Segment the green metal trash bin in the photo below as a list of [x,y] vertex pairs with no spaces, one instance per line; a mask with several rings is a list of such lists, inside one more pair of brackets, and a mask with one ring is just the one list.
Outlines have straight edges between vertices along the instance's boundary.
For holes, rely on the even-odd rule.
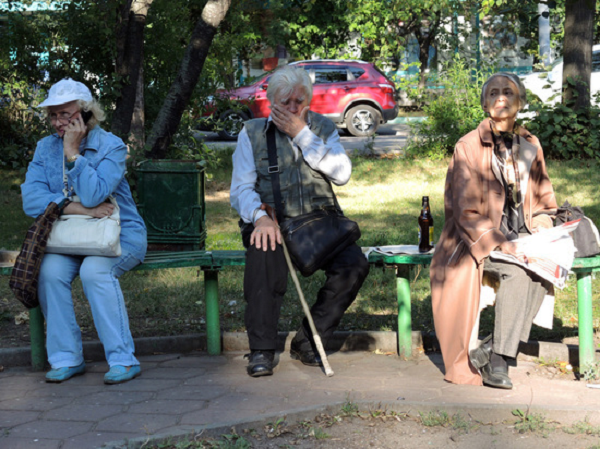
[[149,250],[167,250],[171,251],[200,250],[205,248],[206,231],[205,214],[205,168],[203,162],[178,160],[149,160],[140,162],[137,167],[138,177],[138,209],[146,224],[148,235]]

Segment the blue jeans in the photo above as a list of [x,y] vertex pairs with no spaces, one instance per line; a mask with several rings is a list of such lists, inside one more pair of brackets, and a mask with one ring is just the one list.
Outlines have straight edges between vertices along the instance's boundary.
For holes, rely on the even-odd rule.
[[125,366],[140,365],[134,354],[134,346],[123,296],[118,279],[124,273],[141,263],[123,246],[123,254],[119,257],[83,256],[74,256],[55,254],[46,254],[42,261],[39,278],[38,293],[41,307],[47,323],[47,337],[46,346],[50,365],[53,369],[77,366],[84,361],[80,327],[77,323],[72,298],[71,285],[76,276],[80,276],[85,294],[90,304],[95,325],[100,339],[103,344],[109,366],[121,365]]

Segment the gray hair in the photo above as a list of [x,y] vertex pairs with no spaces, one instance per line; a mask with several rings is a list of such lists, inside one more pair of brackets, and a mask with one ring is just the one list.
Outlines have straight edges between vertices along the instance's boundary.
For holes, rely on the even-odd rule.
[[294,89],[298,86],[302,87],[307,97],[307,102],[310,103],[312,96],[312,83],[307,71],[300,67],[285,66],[274,73],[270,78],[267,90],[267,99],[273,104],[275,104],[275,96],[280,95],[286,98],[290,96]]
[[527,104],[527,98],[526,89],[522,81],[516,74],[508,72],[499,72],[490,76],[485,82],[482,89],[480,100],[482,108],[484,108],[485,102],[485,95],[490,83],[497,77],[502,77],[506,78],[515,84],[518,89],[519,93],[519,111],[523,109]]

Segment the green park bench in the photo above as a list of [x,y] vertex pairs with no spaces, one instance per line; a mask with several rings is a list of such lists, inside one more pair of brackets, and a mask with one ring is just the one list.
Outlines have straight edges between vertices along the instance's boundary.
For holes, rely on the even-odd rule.
[[[143,264],[137,266],[134,271],[189,267],[196,267],[204,272],[204,281],[206,309],[206,329],[207,351],[211,356],[221,354],[221,340],[218,279],[219,272],[232,266],[245,266],[245,251],[197,251],[165,252],[149,252]],[[398,305],[398,352],[401,357],[412,357],[412,343],[411,298],[409,278],[410,267],[417,265],[428,265],[431,261],[431,255],[409,255],[387,256],[372,252],[368,259],[371,265],[393,267],[396,271],[396,290]],[[600,256],[590,258],[576,259],[573,269],[577,276],[579,327],[579,353],[580,367],[589,367],[595,363],[595,351],[593,341],[591,272],[600,271]],[[31,352],[32,366],[34,370],[43,370],[45,365],[45,345],[44,322],[40,307],[29,309],[30,317]],[[8,276],[13,270],[9,263],[0,268],[0,274]]]

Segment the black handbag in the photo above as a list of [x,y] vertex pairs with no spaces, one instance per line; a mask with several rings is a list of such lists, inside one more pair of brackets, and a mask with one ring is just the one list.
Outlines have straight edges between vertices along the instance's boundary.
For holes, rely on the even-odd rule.
[[328,263],[341,252],[360,238],[361,234],[358,224],[344,216],[334,194],[335,206],[315,210],[305,214],[282,221],[283,212],[275,138],[275,126],[271,125],[267,132],[267,141],[271,179],[274,195],[275,209],[281,232],[292,261],[294,265],[303,276],[309,276]]
[[558,209],[555,221],[557,225],[576,220],[581,219],[576,229],[572,234],[573,239],[576,249],[575,257],[579,258],[595,256],[600,253],[600,237],[597,228],[591,220],[585,216],[583,210],[579,207],[570,205],[568,201],[564,201],[566,202]]

